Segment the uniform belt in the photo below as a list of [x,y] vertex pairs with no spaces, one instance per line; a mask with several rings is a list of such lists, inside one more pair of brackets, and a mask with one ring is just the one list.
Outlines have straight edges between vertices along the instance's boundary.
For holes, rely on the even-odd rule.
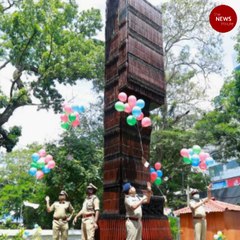
[[87,215],[83,215],[83,218],[92,217],[90,216],[95,216],[95,214],[85,214]]
[[55,220],[59,221],[57,220],[63,220],[63,221],[67,220],[67,217],[61,218],[54,217],[54,221]]
[[204,217],[193,217],[193,219],[205,220],[204,219],[206,218]]
[[135,217],[127,217],[127,219],[134,221],[139,221],[139,218]]

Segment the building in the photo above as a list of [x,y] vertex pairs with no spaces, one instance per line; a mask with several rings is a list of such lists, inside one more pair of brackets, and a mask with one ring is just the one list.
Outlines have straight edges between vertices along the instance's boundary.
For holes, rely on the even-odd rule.
[[226,202],[234,204],[240,204],[240,163],[235,159],[231,159],[233,160],[230,160],[226,163],[216,163],[208,168],[209,175],[213,184],[212,190],[213,188],[212,195],[217,199]]

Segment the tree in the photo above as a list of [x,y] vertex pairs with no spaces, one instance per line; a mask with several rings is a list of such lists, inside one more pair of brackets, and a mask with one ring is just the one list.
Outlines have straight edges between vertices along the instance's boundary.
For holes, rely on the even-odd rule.
[[240,73],[237,69],[234,73],[233,77],[230,77],[225,83],[220,92],[220,95],[214,99],[214,103],[215,109],[207,114],[196,124],[196,128],[199,133],[199,137],[200,137],[207,142],[207,141],[215,146],[214,158],[219,161],[225,161],[228,159],[233,158],[240,159],[240,112],[239,108],[240,104]]
[[53,108],[56,113],[61,109],[61,104],[63,100],[62,96],[57,87],[59,84],[66,85],[74,85],[78,80],[83,79],[92,80],[95,86],[99,86],[100,80],[103,76],[103,62],[104,57],[103,44],[101,41],[94,39],[96,32],[102,28],[100,12],[95,9],[79,12],[77,6],[74,1],[67,2],[65,1],[51,0],[47,1],[43,0],[36,1],[30,0],[24,0],[20,1],[9,1],[9,6],[14,3],[14,11],[9,11],[7,6],[1,6],[0,27],[0,60],[2,63],[0,67],[1,72],[10,64],[13,68],[12,79],[10,85],[10,91],[7,95],[0,91],[0,107],[1,111],[0,118],[0,140],[1,146],[5,147],[7,151],[11,151],[21,134],[21,129],[8,130],[3,127],[17,108],[28,105],[36,105],[40,109],[44,108],[46,109]]
[[208,85],[209,75],[213,73],[218,74],[222,67],[222,38],[210,27],[209,20],[209,15],[214,6],[212,2],[208,0],[200,1],[182,0],[172,1],[162,4],[163,22],[164,66],[165,68],[166,93],[167,93],[165,104],[160,109],[160,128],[164,129],[173,126],[180,125],[185,128],[193,125],[193,121],[187,122],[182,120],[191,114],[190,118],[197,113],[202,112],[198,106],[198,102],[206,97],[205,90]]
[[[162,5],[163,23],[164,64],[165,69],[166,91],[166,100],[164,105],[154,112],[153,117],[153,129],[151,143],[151,160],[152,164],[158,161],[162,163],[164,176],[170,178],[162,184],[163,193],[167,195],[169,206],[179,207],[186,203],[187,198],[185,194],[187,185],[203,190],[206,186],[205,177],[201,174],[192,173],[189,165],[185,165],[181,159],[179,152],[184,147],[188,148],[197,143],[203,147],[206,142],[201,139],[193,128],[197,120],[201,119],[203,112],[197,103],[205,98],[205,90],[208,85],[209,76],[214,73],[219,73],[222,67],[221,40],[220,35],[215,32],[209,25],[209,15],[214,6],[213,3],[207,0],[202,1],[179,0],[175,1],[169,1]],[[180,198],[173,194],[178,191],[181,191],[183,196]]]

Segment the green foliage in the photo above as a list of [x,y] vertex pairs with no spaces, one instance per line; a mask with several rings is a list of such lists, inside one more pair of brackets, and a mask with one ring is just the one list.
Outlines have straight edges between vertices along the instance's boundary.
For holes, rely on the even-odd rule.
[[178,218],[169,216],[168,218],[170,225],[171,232],[173,239],[173,240],[177,240],[178,239],[179,231],[180,233],[179,224],[179,220]]
[[14,236],[10,238],[6,235],[0,235],[0,240],[5,240],[9,239],[16,240],[23,240],[24,238],[23,239],[23,234],[25,229],[23,228],[21,228],[18,233]]
[[211,143],[215,145],[217,149],[215,153],[214,158],[221,161],[225,161],[229,158],[234,157],[239,159],[240,155],[240,114],[239,101],[240,91],[239,85],[240,81],[239,72],[236,72],[233,79],[229,79],[224,85],[221,90],[220,95],[214,99],[215,109],[204,116],[196,125],[199,135],[203,141]]

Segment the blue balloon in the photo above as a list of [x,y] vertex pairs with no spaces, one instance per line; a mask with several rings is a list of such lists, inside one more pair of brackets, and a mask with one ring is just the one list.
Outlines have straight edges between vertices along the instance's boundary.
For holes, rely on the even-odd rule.
[[37,168],[32,167],[31,169],[30,167],[29,173],[31,176],[35,176],[37,171]]
[[161,170],[157,170],[157,174],[159,178],[160,176],[160,179],[163,175],[163,172]]
[[150,172],[155,172],[155,170],[152,166],[150,169]]
[[46,166],[45,165],[42,169],[43,173],[47,174],[48,173],[52,170],[50,169]]
[[38,161],[40,157],[38,153],[33,153],[32,156],[32,161],[37,162]]
[[191,157],[194,153],[192,148],[189,148],[188,150],[190,156],[191,154]]
[[141,107],[139,108],[143,109],[145,105],[145,101],[142,99],[138,99],[136,103],[136,106]]
[[72,108],[74,112],[83,113],[85,112],[85,110],[84,106],[79,106],[75,105],[77,106],[72,106]]
[[135,117],[139,117],[140,116],[142,112],[140,107],[136,106],[134,107],[133,107],[132,111],[132,115]]
[[78,109],[79,114],[80,113],[84,113],[85,111],[85,110],[84,106],[79,106]]
[[210,157],[206,159],[206,164],[208,167],[214,164],[215,162],[215,160],[211,157]]
[[72,106],[72,109],[74,112],[78,112],[78,106],[76,105],[77,106]]
[[199,165],[200,161],[199,156],[196,154],[195,154],[191,156],[192,163],[192,167],[193,166],[195,167]]

